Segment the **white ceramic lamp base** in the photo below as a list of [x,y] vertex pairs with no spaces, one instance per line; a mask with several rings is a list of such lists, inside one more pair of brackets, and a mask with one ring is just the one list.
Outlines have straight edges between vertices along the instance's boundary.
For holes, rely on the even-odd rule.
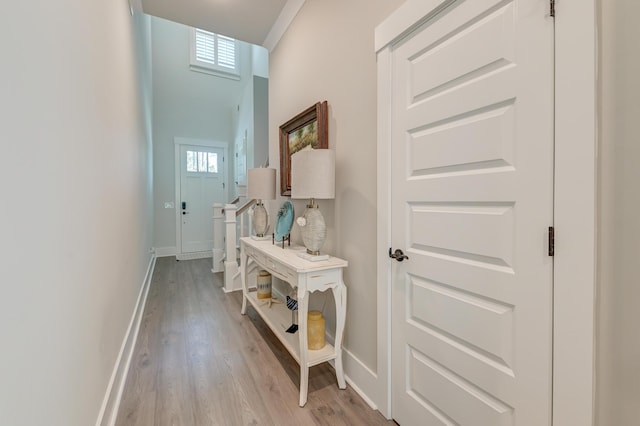
[[255,235],[252,235],[252,238],[257,240],[266,239],[271,238],[265,235],[267,231],[268,227],[268,215],[264,206],[260,200],[254,208],[253,215],[253,228]]
[[307,249],[306,253],[300,253],[299,256],[308,260],[313,261],[327,260],[330,257],[326,254],[321,254],[320,251],[325,241],[327,232],[324,219],[317,205],[312,202],[307,208],[303,216],[299,222],[302,237],[304,245]]

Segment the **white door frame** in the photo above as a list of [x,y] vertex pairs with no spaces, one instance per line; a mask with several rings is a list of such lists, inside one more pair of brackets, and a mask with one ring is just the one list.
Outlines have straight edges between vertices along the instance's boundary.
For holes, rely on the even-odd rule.
[[[594,425],[595,358],[596,218],[597,207],[596,176],[597,123],[596,74],[597,64],[596,23],[596,0],[562,0],[556,4],[555,33],[556,64],[555,69],[555,149],[554,224],[556,235],[554,267],[553,425],[568,425]],[[437,7],[450,4],[454,0],[408,0],[375,29],[375,49],[378,55],[378,91],[377,196],[378,201],[377,240],[377,310],[378,314],[377,393],[370,395],[386,418],[392,418],[391,395],[391,264],[386,252],[391,245],[390,202],[390,156],[391,152],[390,123],[391,112],[390,73],[391,46],[405,37],[422,22],[426,14]]]
[[181,156],[180,152],[183,145],[207,147],[222,148],[225,165],[224,171],[225,193],[228,194],[229,189],[227,184],[229,181],[229,172],[226,161],[228,157],[228,142],[223,142],[208,140],[195,139],[180,137],[174,137],[174,174],[175,198],[176,244],[176,256],[180,256],[182,253],[181,211],[179,207],[181,200]]

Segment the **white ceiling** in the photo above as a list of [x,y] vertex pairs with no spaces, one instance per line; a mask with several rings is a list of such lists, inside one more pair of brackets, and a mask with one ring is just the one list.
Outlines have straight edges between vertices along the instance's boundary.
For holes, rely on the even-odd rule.
[[138,0],[137,2],[145,13],[173,21],[225,35],[247,42],[259,45],[265,45],[265,40],[276,23],[288,0]]

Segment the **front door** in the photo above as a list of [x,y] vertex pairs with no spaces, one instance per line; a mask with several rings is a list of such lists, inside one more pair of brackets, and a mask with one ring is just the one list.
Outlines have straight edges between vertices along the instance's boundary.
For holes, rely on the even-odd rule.
[[392,48],[392,77],[391,241],[409,257],[402,262],[392,261],[392,415],[402,425],[538,426],[551,425],[552,353],[552,260],[547,251],[547,232],[553,221],[553,18],[548,17],[548,0],[460,0],[441,3],[421,26]]
[[181,253],[211,252],[213,245],[213,218],[212,203],[224,203],[225,185],[225,176],[223,156],[224,152],[223,148],[203,146],[180,145],[180,196],[178,210],[180,216],[181,236]]

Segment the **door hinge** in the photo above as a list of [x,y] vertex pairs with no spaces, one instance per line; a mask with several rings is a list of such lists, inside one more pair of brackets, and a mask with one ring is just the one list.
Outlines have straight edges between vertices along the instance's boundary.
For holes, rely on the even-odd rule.
[[224,190],[225,186],[225,183],[224,182],[222,184]]
[[548,256],[554,256],[555,236],[554,227],[550,226],[548,229]]
[[550,10],[550,15],[551,17],[555,17],[555,0],[549,0],[550,2],[550,7],[549,12]]

